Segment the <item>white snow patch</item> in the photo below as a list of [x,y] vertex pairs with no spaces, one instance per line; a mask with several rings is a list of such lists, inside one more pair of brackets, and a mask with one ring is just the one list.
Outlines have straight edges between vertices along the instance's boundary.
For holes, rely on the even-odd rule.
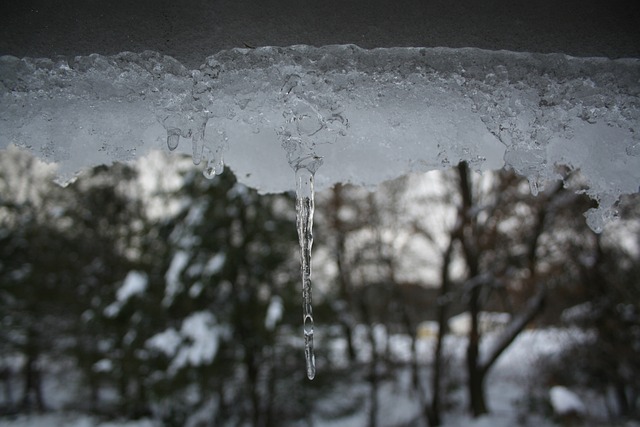
[[207,426],[211,425],[211,420],[217,412],[220,405],[219,399],[214,397],[205,402],[203,405],[190,415],[185,423],[184,427],[198,427]]
[[219,253],[212,257],[206,265],[204,270],[205,274],[209,275],[209,276],[217,273],[221,270],[224,265],[227,256],[223,253]]
[[[481,312],[478,319],[480,332],[484,334],[493,331],[497,331],[502,329],[508,325],[512,316],[507,313],[485,312]],[[471,328],[471,318],[469,312],[465,312],[452,317],[448,321],[448,326],[451,332],[456,335],[463,336],[468,334]]]
[[269,305],[267,309],[265,320],[265,328],[270,331],[273,331],[278,322],[282,319],[283,313],[284,308],[282,299],[279,296],[275,295],[271,299]]
[[[443,413],[443,427],[509,427],[519,425],[529,425],[539,427],[555,427],[558,423],[541,413],[530,413],[526,403],[531,397],[531,381],[536,382],[540,358],[560,351],[576,339],[587,339],[588,335],[571,328],[559,329],[525,330],[508,349],[487,378],[487,396],[491,410],[490,414],[474,419],[467,412],[465,388],[461,385],[452,395],[456,403]],[[362,378],[351,381],[336,381],[332,393],[327,393],[317,399],[307,421],[317,427],[358,426],[367,425],[368,418],[370,383]],[[378,392],[378,425],[402,425],[423,426],[421,399],[411,384],[410,368],[396,370],[393,380],[380,380]],[[22,416],[12,419],[5,418],[0,421],[6,427],[90,427],[151,427],[159,424],[148,420],[136,421],[121,421],[105,423],[91,417],[74,414],[50,413],[31,417]],[[211,315],[201,312],[195,318],[185,322],[179,331],[164,332],[165,338],[152,338],[160,349],[164,345],[173,356],[177,353],[179,345],[188,344],[182,329],[191,330],[188,334],[194,335],[193,330],[200,330],[199,334],[211,327],[216,328]],[[445,352],[451,365],[450,375],[456,376],[457,371],[463,370],[466,338],[448,335],[445,345]],[[428,338],[418,340],[418,359],[428,365],[435,340]],[[407,337],[390,335],[390,351],[399,358],[405,357]],[[218,401],[204,402],[202,410],[196,410],[191,421],[196,422],[206,413],[212,414]],[[50,394],[62,394],[70,385],[68,376],[64,376]],[[327,340],[326,347],[334,348],[343,354],[344,338]],[[593,400],[581,390],[582,401],[589,411],[587,416],[594,417]],[[357,335],[357,349],[364,352],[361,340],[367,340],[367,328],[359,327]],[[606,418],[598,419],[588,418],[584,425],[607,425]],[[334,416],[336,408],[348,408],[353,405],[354,411],[338,417]],[[558,399],[568,407],[577,406],[564,396]],[[640,427],[637,422],[629,421],[620,425],[627,427]],[[424,381],[428,381],[429,373],[428,369],[423,377]],[[300,425],[293,422],[286,425]]]
[[160,351],[161,352],[168,356],[172,356],[176,354],[178,348],[182,341],[181,335],[173,328],[168,329],[155,335],[148,340],[146,344],[148,348]]
[[571,414],[582,415],[586,413],[586,409],[584,404],[578,395],[564,386],[554,386],[550,389],[549,394],[550,402],[555,413],[562,416]]
[[204,287],[205,286],[201,283],[203,282],[198,281],[191,286],[189,290],[189,296],[192,298],[197,298],[201,293]]
[[198,225],[202,223],[204,219],[204,215],[206,210],[206,204],[202,203],[196,204],[191,206],[189,211],[186,217],[184,222],[187,227],[193,227]]
[[170,367],[170,371],[175,371],[188,365],[193,366],[198,366],[212,362],[218,350],[221,330],[216,324],[215,316],[208,312],[196,312],[185,319],[182,324],[181,335],[185,339]]
[[104,308],[103,314],[108,318],[112,318],[117,316],[120,311],[121,307],[120,303],[116,301],[116,302],[113,303]]
[[141,294],[145,291],[148,285],[148,277],[145,272],[135,271],[130,271],[127,275],[124,281],[122,286],[118,290],[116,295],[117,301],[124,302],[133,296]]
[[2,427],[158,427],[159,424],[151,420],[146,419],[133,421],[117,421],[103,422],[96,418],[84,415],[57,413],[52,413],[41,415],[21,415],[14,419],[2,419]]
[[112,318],[118,315],[118,314],[126,302],[133,296],[141,294],[146,290],[148,283],[148,277],[145,272],[134,271],[130,271],[125,278],[121,286],[116,293],[116,300],[105,308],[103,312],[106,317]]
[[211,363],[217,354],[221,337],[225,333],[224,328],[216,323],[215,316],[209,312],[201,311],[192,314],[183,320],[180,331],[170,328],[150,338],[146,343],[147,347],[161,352],[173,359],[168,372],[173,373],[187,366],[198,366]]
[[583,303],[575,305],[564,310],[561,314],[561,320],[566,324],[574,324],[588,320],[592,314],[594,310],[593,304],[590,301]]
[[163,305],[168,306],[173,302],[173,298],[180,290],[182,285],[180,279],[180,275],[188,263],[189,259],[189,254],[185,251],[179,251],[174,254],[168,270],[165,275],[166,285],[166,292],[165,297],[163,300]]
[[111,372],[113,368],[113,364],[111,360],[107,359],[101,359],[93,365],[92,370],[95,372]]

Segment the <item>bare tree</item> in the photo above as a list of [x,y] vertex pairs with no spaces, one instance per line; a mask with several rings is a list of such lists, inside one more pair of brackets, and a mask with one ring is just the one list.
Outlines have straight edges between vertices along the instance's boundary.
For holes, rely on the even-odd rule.
[[339,296],[337,306],[335,307],[338,312],[338,320],[343,330],[344,336],[347,342],[347,351],[350,362],[354,362],[356,358],[356,351],[354,345],[353,338],[354,318],[351,312],[352,302],[352,286],[347,264],[346,243],[347,235],[354,227],[342,218],[341,212],[347,202],[344,193],[344,186],[341,184],[336,184],[331,191],[327,212],[328,220],[335,237],[334,240],[333,254],[337,268],[337,274],[338,292]]
[[[449,305],[448,296],[452,284],[449,272],[454,246],[455,240],[452,236],[442,257],[443,260],[441,268],[440,286],[436,302],[437,308],[436,320],[438,325],[438,329],[436,345],[434,350],[432,379],[431,384],[431,399],[430,406],[425,406],[425,416],[430,426],[437,426],[441,425],[442,394],[443,358],[444,339],[448,330],[448,311]],[[454,231],[453,236],[457,235]]]
[[[559,207],[572,203],[577,198],[568,196],[561,183],[554,183],[536,198],[531,197],[515,174],[504,171],[499,173],[491,187],[489,196],[481,200],[480,191],[474,192],[473,182],[468,165],[462,162],[458,167],[461,228],[456,237],[460,244],[466,271],[466,278],[463,289],[470,320],[466,357],[470,411],[475,417],[488,412],[484,385],[487,374],[499,358],[521,332],[542,312],[548,290],[547,283],[549,277],[555,273],[548,264],[543,274],[539,268],[542,237],[551,230],[552,224],[549,218],[554,217]],[[480,353],[481,332],[480,316],[491,294],[498,290],[505,292],[520,288],[525,300],[507,325],[484,355]],[[544,259],[547,264],[553,263],[551,259]]]

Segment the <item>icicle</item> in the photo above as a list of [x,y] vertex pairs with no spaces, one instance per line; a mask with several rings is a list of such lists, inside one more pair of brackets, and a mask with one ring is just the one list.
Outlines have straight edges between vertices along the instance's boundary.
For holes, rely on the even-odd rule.
[[533,196],[537,196],[539,193],[538,181],[537,180],[535,177],[530,177],[528,178],[530,189],[530,191]]
[[323,80],[311,75],[303,77],[294,73],[287,77],[281,89],[280,98],[284,105],[283,117],[285,121],[284,125],[276,130],[290,165],[295,172],[296,182],[296,198],[297,228],[301,253],[301,266],[303,305],[303,322],[305,349],[306,372],[309,379],[313,379],[316,372],[314,350],[314,323],[312,306],[311,259],[313,239],[314,189],[314,175],[323,162],[322,158],[315,153],[317,145],[330,143],[340,136],[345,136],[349,121],[343,114],[340,106],[331,100],[323,98],[324,89]]
[[194,165],[199,165],[201,161],[203,156],[204,146],[204,141],[205,127],[201,125],[201,128],[195,130],[192,135],[192,147],[193,151],[192,158]]
[[[192,142],[192,157],[194,165],[198,165],[202,162],[205,150],[214,151],[206,147],[205,132],[208,120],[214,116],[207,110],[200,112],[190,112],[184,117],[176,113],[167,115],[166,117],[159,117],[159,119],[167,131],[167,145],[170,151],[174,150],[178,147],[180,138],[191,138]],[[220,161],[215,161],[216,167],[221,170],[219,167]],[[224,141],[222,145],[227,144]]]
[[167,145],[169,150],[172,151],[176,149],[179,143],[180,134],[180,130],[175,128],[172,128],[167,130]]
[[217,138],[212,147],[208,146],[207,148],[208,156],[208,161],[203,173],[206,178],[211,179],[217,175],[223,174],[224,168],[224,152],[226,152],[228,148],[228,139],[224,130],[217,130]]
[[311,260],[311,253],[313,242],[314,189],[314,176],[317,169],[322,163],[322,158],[312,156],[301,160],[294,165],[296,180],[296,198],[297,228],[301,252],[301,264],[303,307],[303,319],[305,350],[305,356],[307,377],[311,380],[315,377],[314,332],[314,325],[312,303]]
[[545,185],[545,181],[538,176],[537,175],[533,175],[528,177],[528,180],[531,194],[535,197],[536,196],[542,191],[544,191]]

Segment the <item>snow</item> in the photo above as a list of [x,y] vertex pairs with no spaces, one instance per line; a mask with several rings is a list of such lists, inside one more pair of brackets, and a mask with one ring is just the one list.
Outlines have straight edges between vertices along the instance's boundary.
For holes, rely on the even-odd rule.
[[[463,368],[466,339],[449,335],[445,341],[445,354],[452,365],[447,374],[453,382],[462,381],[451,392],[452,404],[443,414],[443,427],[471,426],[478,427],[504,427],[518,425],[533,425],[541,427],[550,427],[558,425],[551,417],[529,407],[533,394],[544,391],[560,416],[562,408],[581,408],[587,425],[606,425],[596,411],[598,401],[581,392],[582,398],[576,398],[576,393],[558,385],[548,390],[540,380],[539,369],[542,358],[556,354],[571,343],[585,338],[578,329],[554,329],[525,330],[505,352],[487,378],[486,388],[491,414],[474,419],[467,414]],[[368,425],[368,399],[371,384],[365,378],[354,381],[335,381],[330,384],[332,391],[313,403],[314,410],[307,421],[318,427],[359,426]],[[409,425],[422,426],[420,397],[412,386],[410,370],[397,367],[392,379],[381,379],[378,390],[378,425]],[[152,427],[160,424],[151,420],[102,422],[90,416],[60,412],[34,416],[22,416],[2,419],[2,425],[8,427],[68,426],[73,427]],[[148,342],[150,348],[152,340],[159,351],[165,345],[167,355],[177,355],[188,336],[203,340],[216,326],[210,314],[199,312],[183,324],[179,332],[175,330],[158,335]],[[409,336],[390,335],[390,350],[394,361],[410,361]],[[435,337],[418,340],[418,359],[426,364],[430,363]],[[355,335],[357,348],[362,352],[371,352],[366,347],[366,327],[360,325]],[[321,344],[346,353],[343,337]],[[56,393],[60,394],[70,386],[69,377],[61,375]],[[215,401],[206,404],[194,420],[211,413]],[[376,327],[377,339],[380,345],[386,338],[384,328]],[[354,411],[343,411],[343,415],[336,417],[335,412],[355,404]],[[345,354],[340,358],[335,360],[339,366],[344,366]],[[630,421],[623,426],[638,427],[639,423]],[[428,381],[430,373],[425,371],[422,379]],[[282,425],[301,425],[294,421]],[[488,340],[495,338],[489,333]]]
[[[488,332],[502,330],[508,325],[511,319],[511,315],[507,313],[481,312],[478,319],[480,332],[484,334]],[[448,326],[452,334],[461,336],[465,336],[469,333],[471,326],[471,316],[467,311],[458,315],[451,317],[448,321]]]
[[176,293],[178,293],[182,285],[180,279],[180,275],[188,263],[189,259],[189,253],[185,251],[177,251],[174,255],[168,270],[165,275],[166,285],[166,293],[165,298],[163,301],[163,305],[168,306],[172,301]]
[[273,296],[267,309],[265,320],[265,328],[270,331],[273,331],[278,322],[282,319],[283,313],[284,308],[282,299],[278,296]]
[[561,320],[566,324],[578,324],[586,321],[591,318],[595,310],[594,305],[590,302],[585,302],[568,308],[564,310],[561,314]]
[[123,302],[135,295],[142,294],[146,290],[148,283],[148,278],[146,273],[138,271],[130,271],[127,275],[122,285],[118,290],[116,295],[117,301]]
[[113,368],[113,364],[111,360],[107,359],[101,359],[93,365],[93,371],[96,372],[111,372]]
[[168,356],[172,356],[177,353],[178,348],[182,341],[182,337],[180,335],[175,329],[171,328],[155,335],[148,340],[146,344],[148,348],[157,350],[163,353]]
[[567,415],[572,414],[581,415],[587,413],[584,404],[577,394],[563,386],[554,386],[549,390],[550,401],[555,413],[559,415]]
[[148,278],[146,273],[134,270],[129,272],[125,278],[122,285],[118,289],[116,293],[116,300],[104,309],[104,314],[108,317],[115,317],[120,311],[125,303],[133,296],[141,294],[146,290],[148,283]]
[[[168,150],[166,141],[179,142],[177,150],[190,153],[195,142],[197,158],[217,164],[224,160],[241,182],[266,193],[292,190],[294,182],[282,144],[291,116],[300,118],[297,128],[323,163],[316,175],[316,189],[326,188],[337,182],[350,182],[372,187],[381,182],[404,174],[445,168],[465,159],[477,170],[511,167],[529,178],[534,193],[540,190],[548,180],[558,178],[555,167],[561,163],[581,171],[589,188],[585,191],[600,202],[600,207],[587,213],[589,225],[599,232],[616,215],[614,204],[621,194],[637,193],[640,181],[639,124],[640,59],[577,58],[559,54],[522,53],[464,48],[382,48],[366,50],[350,45],[315,47],[299,45],[285,48],[268,47],[222,51],[208,58],[197,70],[189,70],[173,58],[149,51],[139,54],[127,52],[111,56],[94,55],[65,59],[20,59],[8,56],[0,57],[0,149],[15,145],[59,166],[60,177],[71,178],[78,170],[95,164],[132,160],[155,150]],[[297,88],[283,98],[283,87],[294,79]]]
[[218,339],[217,334],[211,332],[215,324],[215,318],[210,312],[197,312],[184,319],[181,331],[184,337],[190,338],[192,343],[191,348],[186,357],[194,366],[204,362],[211,362],[217,351],[218,343]]
[[3,426],[10,427],[156,427],[158,424],[148,420],[110,422],[101,421],[96,418],[88,416],[81,416],[73,414],[48,414],[44,415],[28,415],[20,416],[12,420],[3,420]]
[[[576,329],[554,329],[528,330],[522,332],[500,358],[487,378],[486,388],[491,413],[475,419],[468,415],[466,405],[466,391],[463,386],[455,392],[457,404],[443,414],[443,427],[471,426],[476,427],[505,427],[517,425],[533,425],[543,427],[550,427],[558,424],[542,414],[527,412],[526,407],[530,401],[533,387],[540,387],[538,368],[541,359],[558,352],[571,343],[586,338]],[[378,413],[379,425],[425,425],[415,420],[420,420],[421,408],[416,403],[420,400],[410,384],[410,372],[401,370],[391,383],[382,383],[378,391],[379,406]],[[314,425],[323,426],[355,426],[368,425],[368,415],[365,410],[338,419],[324,418],[321,411],[325,406],[334,408],[358,396],[366,396],[370,390],[365,384],[356,382],[345,388],[337,388],[333,396],[316,403],[316,412],[313,417]],[[450,335],[445,338],[445,356],[453,365],[447,373],[453,381],[464,381],[464,365],[466,346],[466,338]],[[391,360],[407,363],[411,357],[409,337],[405,335],[390,335]],[[358,325],[355,332],[355,343],[362,361],[370,360],[370,347],[367,341],[366,325]],[[430,364],[436,337],[428,337],[417,341],[418,360]],[[331,363],[343,367],[346,361],[337,354],[346,355],[346,343],[341,338],[326,344],[331,346]],[[383,328],[375,327],[376,343],[383,344],[385,340]],[[490,331],[486,337],[487,344],[496,339],[498,335]],[[381,345],[380,352],[384,351]]]
[[217,354],[220,339],[225,332],[222,326],[217,325],[215,317],[209,312],[201,311],[193,313],[183,320],[180,331],[170,328],[150,338],[146,344],[148,348],[159,351],[173,359],[168,370],[172,374],[187,366],[198,366],[211,363]]
[[212,257],[206,265],[204,271],[206,275],[213,275],[217,273],[221,270],[224,265],[226,259],[226,255],[221,252]]

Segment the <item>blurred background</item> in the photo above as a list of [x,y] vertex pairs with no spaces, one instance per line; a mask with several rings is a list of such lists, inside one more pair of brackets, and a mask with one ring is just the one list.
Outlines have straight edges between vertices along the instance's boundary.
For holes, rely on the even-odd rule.
[[589,229],[582,214],[596,203],[581,194],[580,171],[558,168],[566,183],[550,183],[534,198],[528,182],[507,169],[480,175],[464,164],[422,175],[412,175],[383,185],[373,191],[342,184],[316,195],[313,271],[317,377],[309,382],[304,367],[299,252],[293,195],[261,195],[237,182],[230,171],[209,181],[185,158],[157,153],[134,164],[96,167],[63,186],[54,183],[54,168],[13,149],[0,154],[0,424],[7,425],[100,425],[233,426],[640,425],[640,198],[637,194],[620,200],[617,219],[598,235]]

